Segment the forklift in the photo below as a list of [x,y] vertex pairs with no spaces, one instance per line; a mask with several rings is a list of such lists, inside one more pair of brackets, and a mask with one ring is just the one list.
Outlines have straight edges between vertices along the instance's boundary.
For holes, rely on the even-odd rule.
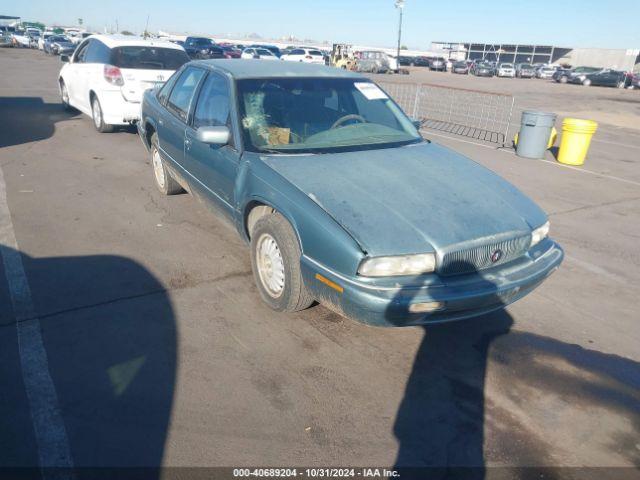
[[330,59],[330,65],[335,67],[344,69],[349,70],[355,70],[357,61],[353,53],[352,45],[348,44],[342,44],[334,43],[332,47],[332,51]]

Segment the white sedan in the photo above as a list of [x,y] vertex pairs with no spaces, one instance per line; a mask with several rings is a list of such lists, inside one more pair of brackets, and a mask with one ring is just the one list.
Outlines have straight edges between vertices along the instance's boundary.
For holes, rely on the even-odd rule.
[[60,71],[58,81],[62,102],[65,107],[73,107],[92,117],[96,129],[101,132],[112,132],[115,125],[124,125],[136,122],[139,118],[141,101],[145,90],[164,83],[174,72],[190,59],[182,47],[167,41],[146,40],[138,37],[117,35],[95,35],[83,40],[70,57],[62,56],[62,60],[66,62]]
[[242,52],[241,57],[243,59],[252,59],[273,60],[278,60],[277,56],[267,49],[263,48],[247,48]]
[[282,55],[281,60],[287,61],[291,61],[316,64],[324,64],[325,62],[322,52],[316,49],[297,48],[292,50],[286,55]]

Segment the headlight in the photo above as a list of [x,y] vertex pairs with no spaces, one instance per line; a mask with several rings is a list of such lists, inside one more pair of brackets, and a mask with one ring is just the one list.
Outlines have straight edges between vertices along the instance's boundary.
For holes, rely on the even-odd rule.
[[550,227],[550,222],[548,221],[540,227],[533,230],[531,238],[531,243],[530,248],[534,246],[548,236]]
[[434,272],[436,263],[435,254],[429,253],[423,254],[400,256],[374,257],[366,259],[362,262],[358,270],[358,274],[363,276],[374,277],[413,275]]

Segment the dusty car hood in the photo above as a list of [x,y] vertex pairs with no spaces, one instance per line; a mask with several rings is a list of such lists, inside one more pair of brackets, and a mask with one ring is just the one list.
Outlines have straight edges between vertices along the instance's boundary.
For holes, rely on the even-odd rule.
[[513,186],[489,170],[465,157],[437,144],[427,142],[398,148],[331,154],[309,155],[271,155],[261,157],[263,161],[307,195],[330,215],[358,242],[366,253],[372,256],[427,252],[464,242],[507,232],[526,233],[545,222],[546,216],[542,210]]

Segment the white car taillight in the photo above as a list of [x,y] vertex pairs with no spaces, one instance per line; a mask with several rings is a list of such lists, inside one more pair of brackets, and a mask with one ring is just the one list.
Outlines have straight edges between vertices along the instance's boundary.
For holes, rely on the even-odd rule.
[[120,86],[124,85],[124,81],[121,72],[119,68],[111,65],[104,65],[104,79],[109,83],[113,85]]

